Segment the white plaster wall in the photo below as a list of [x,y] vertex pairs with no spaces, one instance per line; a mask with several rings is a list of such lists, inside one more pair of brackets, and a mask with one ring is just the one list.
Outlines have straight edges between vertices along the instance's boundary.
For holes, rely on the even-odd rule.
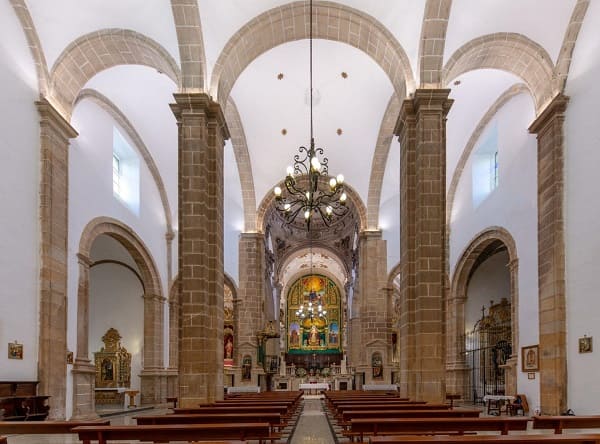
[[[535,117],[531,98],[524,93],[509,101],[497,114],[479,140],[485,141],[487,130],[497,124],[499,149],[499,186],[477,208],[473,208],[472,199],[471,158],[467,163],[458,185],[451,218],[450,251],[450,269],[453,274],[458,260],[473,238],[483,230],[492,226],[504,227],[515,239],[519,263],[518,280],[519,298],[518,302],[519,344],[512,347],[516,353],[523,346],[537,344],[539,340],[538,318],[537,249],[537,146],[535,137],[526,130]],[[539,405],[539,378],[528,380],[527,374],[517,371],[517,391],[526,395],[532,411]]]
[[[0,2],[0,108],[0,309],[0,380],[37,380],[38,335],[39,227],[38,221],[39,165],[39,118],[34,102],[38,97],[35,69],[29,49],[20,25],[9,2]],[[24,346],[23,360],[8,359],[7,344],[16,340]]]
[[142,359],[144,323],[143,288],[135,274],[124,266],[111,263],[96,265],[90,271],[90,318],[89,341],[90,358],[93,362],[94,352],[99,351],[104,345],[101,339],[109,328],[116,328],[122,337],[121,344],[132,355],[131,368],[131,389],[140,390],[140,375],[143,364]]
[[[599,295],[600,249],[600,235],[597,227],[600,216],[600,200],[598,196],[598,167],[600,163],[600,134],[598,128],[598,101],[600,97],[600,67],[598,30],[600,26],[600,2],[591,1],[574,52],[566,93],[570,98],[565,120],[565,187],[567,326],[568,388],[568,406],[578,414],[599,414],[598,398],[598,380],[595,372],[600,366],[600,299]],[[578,354],[578,339],[585,335],[592,336],[595,343],[593,353]]]
[[482,318],[482,307],[485,306],[487,315],[491,300],[495,304],[500,303],[504,297],[510,302],[510,274],[507,265],[509,260],[507,252],[503,251],[494,255],[483,262],[477,269],[471,278],[467,290],[467,299],[465,305],[465,331],[472,331],[476,322]]
[[224,270],[236,283],[239,283],[239,237],[241,232],[244,231],[244,217],[241,186],[238,169],[232,145],[230,139],[225,143],[224,152],[224,211],[223,215],[224,229]]
[[[68,277],[68,346],[70,350],[76,350],[76,328],[78,271],[77,254],[82,233],[86,225],[95,217],[112,217],[131,227],[144,243],[152,257],[160,275],[163,295],[167,295],[166,225],[163,209],[158,191],[150,173],[142,159],[140,159],[140,212],[138,217],[113,196],[112,173],[113,119],[103,110],[92,102],[85,100],[78,104],[73,113],[72,124],[79,133],[78,138],[71,142],[69,169],[69,248]],[[67,399],[67,416],[70,416],[72,399],[70,395]],[[135,145],[128,139],[125,131],[119,128],[121,133],[135,150]],[[68,386],[71,387],[72,378],[68,377]]]

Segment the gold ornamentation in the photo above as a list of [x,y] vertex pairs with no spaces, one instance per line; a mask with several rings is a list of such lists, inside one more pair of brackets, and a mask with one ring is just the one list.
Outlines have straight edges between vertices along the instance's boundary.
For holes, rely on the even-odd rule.
[[122,387],[129,388],[131,376],[131,355],[120,343],[121,336],[116,329],[110,328],[102,338],[105,346],[101,348],[99,352],[94,352],[94,357],[96,372],[96,388],[115,388]]

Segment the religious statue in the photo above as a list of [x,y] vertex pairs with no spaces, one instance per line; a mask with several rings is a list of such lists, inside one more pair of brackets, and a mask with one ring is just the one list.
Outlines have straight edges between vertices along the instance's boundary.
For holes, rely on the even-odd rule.
[[308,341],[310,346],[316,346],[320,345],[320,338],[319,333],[316,326],[314,324],[311,328],[309,335],[309,339]]
[[232,359],[233,346],[233,342],[231,336],[229,336],[226,341],[225,348],[224,347],[225,353],[225,358],[228,359]]

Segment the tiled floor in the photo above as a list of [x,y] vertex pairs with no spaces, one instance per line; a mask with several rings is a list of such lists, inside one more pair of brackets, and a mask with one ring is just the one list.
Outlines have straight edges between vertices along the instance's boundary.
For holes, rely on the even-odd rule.
[[291,444],[335,444],[335,442],[329,423],[323,410],[321,400],[317,399],[304,399],[304,408],[300,417],[294,433],[291,440]]

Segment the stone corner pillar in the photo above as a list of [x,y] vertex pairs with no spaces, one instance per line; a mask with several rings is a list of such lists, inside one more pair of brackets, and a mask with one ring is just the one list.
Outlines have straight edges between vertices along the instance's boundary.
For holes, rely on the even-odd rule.
[[148,293],[143,295],[144,305],[144,356],[143,358],[144,366],[140,374],[141,385],[140,390],[140,401],[142,405],[151,404],[159,405],[157,404],[165,403],[167,395],[166,373],[164,369],[164,307],[166,299],[160,295]]
[[446,281],[446,227],[445,223],[446,203],[446,116],[453,102],[449,97],[450,89],[417,89],[412,98],[403,102],[395,130],[401,144],[400,181],[401,217],[401,290],[400,345],[401,349],[400,362],[401,392],[413,398],[436,402],[445,400],[445,328],[444,324]]
[[223,257],[223,157],[224,143],[229,134],[221,107],[205,93],[177,93],[171,108],[177,120],[178,132],[179,185],[178,189],[179,249],[179,298],[181,309],[179,344],[179,391],[180,405],[185,408],[223,398],[223,298],[224,280]]
[[92,261],[90,258],[81,253],[77,253],[79,268],[77,310],[77,343],[75,360],[71,371],[73,380],[73,410],[71,419],[76,420],[86,420],[99,418],[95,410],[95,366],[91,362],[89,358],[88,342],[89,330],[89,274]]
[[[258,342],[257,335],[259,331],[263,329],[266,320],[264,311],[265,291],[266,286],[265,277],[266,264],[265,249],[265,238],[263,233],[257,232],[242,232],[239,238],[239,283],[238,296],[234,306],[236,310],[234,315],[235,347],[234,357],[236,365],[240,367],[239,378],[236,378],[236,385],[258,385],[258,376],[265,373],[258,363]],[[252,361],[251,380],[243,379],[243,369],[245,356],[250,356]]]
[[558,415],[567,408],[566,314],[564,207],[564,114],[570,98],[559,93],[529,127],[529,132],[537,135],[538,171],[538,260],[540,379],[541,407],[543,414]]
[[35,102],[40,118],[40,147],[41,151],[40,198],[39,218],[41,235],[40,240],[40,289],[38,379],[40,380],[39,393],[50,396],[50,409],[49,418],[54,419],[64,419],[66,415],[66,383],[67,367],[66,363],[67,343],[67,292],[68,218],[68,155],[69,139],[77,137],[78,133],[46,99]]

